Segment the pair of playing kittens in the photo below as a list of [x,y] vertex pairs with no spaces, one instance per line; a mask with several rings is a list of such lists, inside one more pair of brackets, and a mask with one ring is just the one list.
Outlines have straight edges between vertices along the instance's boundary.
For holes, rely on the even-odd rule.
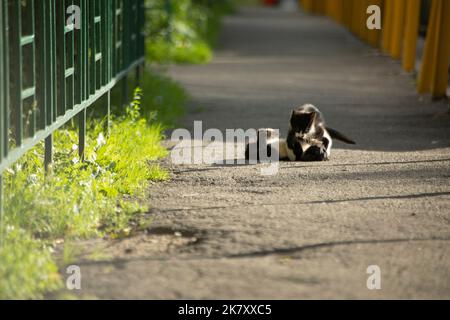
[[[323,161],[328,160],[330,156],[333,138],[349,144],[355,144],[355,142],[336,130],[326,127],[322,113],[314,106],[310,104],[306,104],[296,108],[292,112],[289,125],[287,139],[282,139],[278,137],[273,129],[259,129],[257,141],[247,144],[245,154],[246,160],[260,160],[260,148],[266,148],[269,159],[272,151],[275,147],[278,151],[280,161]],[[265,131],[266,139],[261,139],[260,131]]]

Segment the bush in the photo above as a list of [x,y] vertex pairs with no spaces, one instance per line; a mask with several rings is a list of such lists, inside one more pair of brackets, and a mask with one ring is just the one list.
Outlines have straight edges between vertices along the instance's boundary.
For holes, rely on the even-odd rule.
[[180,0],[174,1],[170,1],[171,6],[167,7],[165,0],[147,0],[147,7],[151,8],[148,12],[147,45],[147,54],[150,61],[161,63],[167,63],[171,62],[180,63],[205,63],[210,61],[212,56],[212,49],[215,44],[220,26],[220,21],[223,15],[231,11],[232,7],[231,2],[223,0],[219,1]]

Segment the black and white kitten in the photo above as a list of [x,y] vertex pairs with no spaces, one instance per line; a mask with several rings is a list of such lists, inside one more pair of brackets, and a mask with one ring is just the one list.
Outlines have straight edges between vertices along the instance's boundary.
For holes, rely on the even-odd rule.
[[[268,139],[265,146],[269,156],[272,148],[274,147],[278,149],[280,161],[324,161],[329,159],[333,142],[333,138],[349,144],[355,144],[355,142],[336,130],[326,127],[322,113],[314,106],[310,104],[306,104],[296,108],[292,112],[289,124],[287,138],[283,139],[273,136],[273,129],[259,129],[266,130]],[[250,154],[249,149],[251,145],[250,142],[246,147],[246,153],[245,151],[246,160],[250,160]],[[259,139],[256,144],[258,156],[261,145]]]

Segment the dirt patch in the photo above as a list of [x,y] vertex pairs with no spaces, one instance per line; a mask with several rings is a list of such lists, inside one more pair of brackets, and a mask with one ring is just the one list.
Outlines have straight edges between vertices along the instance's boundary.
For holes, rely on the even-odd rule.
[[77,243],[76,247],[74,250],[75,254],[84,260],[97,261],[120,259],[130,259],[154,256],[161,256],[174,253],[179,251],[184,247],[196,244],[199,240],[198,236],[193,232],[182,230],[177,230],[159,227],[145,230],[127,238],[112,240],[90,240]]

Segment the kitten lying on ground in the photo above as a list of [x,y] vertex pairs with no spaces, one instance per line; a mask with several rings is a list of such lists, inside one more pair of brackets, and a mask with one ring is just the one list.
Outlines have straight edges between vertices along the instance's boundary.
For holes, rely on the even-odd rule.
[[[259,151],[261,147],[267,148],[267,155],[270,159],[272,147],[278,148],[279,158],[280,161],[325,161],[329,159],[331,153],[332,141],[333,138],[349,144],[355,144],[355,142],[336,130],[326,127],[322,113],[314,106],[310,104],[306,104],[293,110],[289,124],[287,139],[282,139],[276,135],[274,129],[260,129],[258,133],[258,138],[256,142],[247,144],[245,154],[246,160],[254,159],[251,155],[250,148],[253,147],[256,152],[256,160],[260,160],[259,155]],[[265,142],[260,139],[260,132],[265,130],[267,137]]]

